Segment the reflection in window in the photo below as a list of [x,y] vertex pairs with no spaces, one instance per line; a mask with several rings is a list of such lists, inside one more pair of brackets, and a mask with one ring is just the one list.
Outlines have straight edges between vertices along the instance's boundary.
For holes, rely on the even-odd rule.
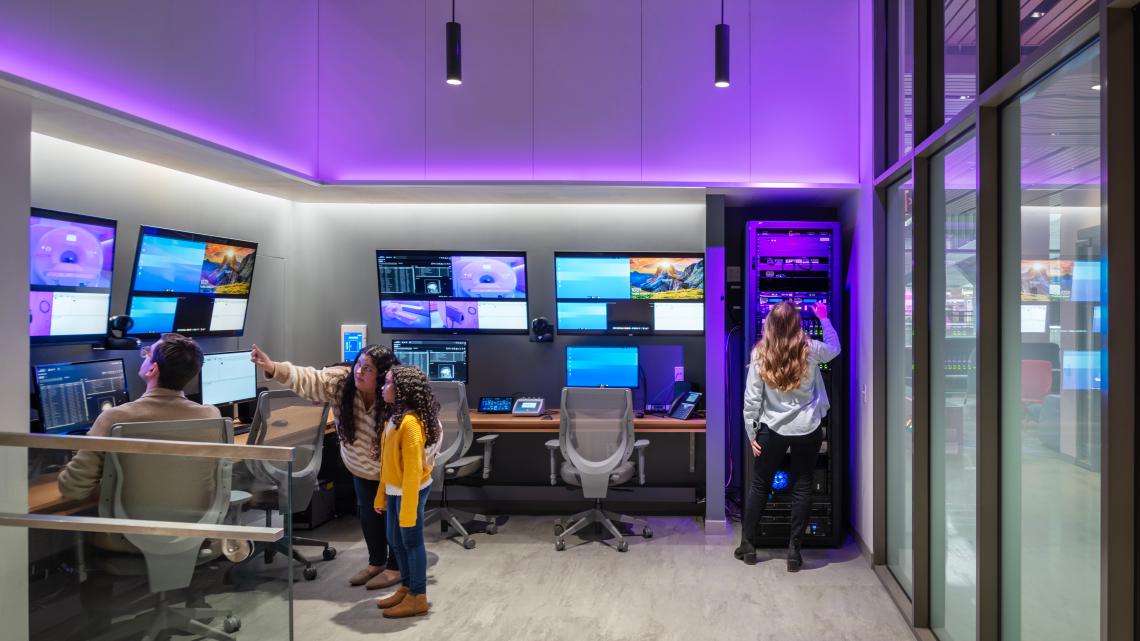
[[898,59],[898,85],[897,89],[898,111],[898,138],[900,150],[900,159],[913,149],[914,142],[913,138],[914,104],[913,96],[914,86],[914,40],[913,36],[914,0],[897,0],[897,16],[899,28],[898,37],[899,54]]
[[1055,40],[1058,35],[1069,23],[1089,16],[1088,10],[1096,4],[1094,0],[1020,0],[1020,37],[1022,56],[1028,55],[1041,46]]
[[913,416],[912,409],[913,349],[913,183],[909,178],[888,191],[887,214],[887,296],[886,300],[887,344],[887,564],[908,595],[913,595],[913,472]]
[[944,111],[945,121],[949,121],[976,98],[977,90],[977,41],[976,0],[944,0],[944,58],[945,92]]
[[1100,611],[1100,401],[1104,353],[1100,329],[1108,309],[1101,296],[1103,266],[1101,216],[1099,51],[1096,45],[1079,54],[1003,109],[1003,173],[1007,182],[1003,216],[1003,263],[1002,490],[1003,638],[1009,640],[1076,641],[1099,639]]
[[977,493],[976,488],[977,440],[976,301],[977,273],[976,142],[972,133],[932,158],[931,245],[934,249],[931,266],[931,400],[931,627],[942,641],[973,641],[976,637],[977,587]]

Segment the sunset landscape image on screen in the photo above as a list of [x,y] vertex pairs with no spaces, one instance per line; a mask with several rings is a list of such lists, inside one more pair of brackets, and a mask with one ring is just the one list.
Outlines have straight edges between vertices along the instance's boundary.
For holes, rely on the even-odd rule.
[[207,243],[204,256],[200,292],[207,293],[237,295],[249,295],[250,287],[254,265],[255,249],[215,243]]
[[630,262],[631,299],[674,300],[701,300],[704,296],[704,259],[700,257],[680,258],[658,257],[631,257]]

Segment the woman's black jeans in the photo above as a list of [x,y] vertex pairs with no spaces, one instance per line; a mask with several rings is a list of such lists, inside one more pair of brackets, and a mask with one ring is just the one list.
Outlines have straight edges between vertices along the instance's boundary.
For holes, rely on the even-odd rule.
[[386,526],[386,515],[377,513],[374,508],[374,500],[380,486],[379,481],[362,479],[353,475],[354,486],[357,502],[357,509],[369,555],[369,564],[387,569],[398,569],[394,551],[389,544]]
[[796,436],[783,436],[761,424],[755,440],[761,445],[761,455],[755,458],[753,464],[753,476],[747,499],[743,522],[743,537],[752,543],[759,539],[759,523],[767,504],[774,476],[786,452],[790,449],[789,484],[792,489],[793,506],[791,517],[791,531],[789,543],[801,540],[811,506],[811,497],[814,471],[822,439],[823,428],[817,427],[812,433]]

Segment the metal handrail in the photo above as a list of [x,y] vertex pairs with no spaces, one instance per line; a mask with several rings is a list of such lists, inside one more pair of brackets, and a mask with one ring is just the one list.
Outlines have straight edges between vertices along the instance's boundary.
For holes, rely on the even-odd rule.
[[194,442],[106,437],[16,433],[0,433],[0,447],[20,447],[49,450],[91,451],[138,454],[185,456],[214,459],[240,459],[290,462],[294,460],[294,449],[286,447]]
[[196,537],[215,539],[233,539],[263,542],[276,542],[284,537],[284,528],[202,524],[170,521],[136,520],[108,518],[10,513],[0,513],[0,526],[80,532]]

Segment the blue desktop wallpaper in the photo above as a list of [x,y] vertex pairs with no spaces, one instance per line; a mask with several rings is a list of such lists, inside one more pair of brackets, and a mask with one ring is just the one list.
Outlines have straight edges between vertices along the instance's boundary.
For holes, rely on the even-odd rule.
[[639,384],[638,369],[638,347],[602,347],[568,346],[566,352],[567,387],[594,387],[599,386],[636,388]]
[[558,299],[590,298],[609,299],[630,299],[630,259],[626,257],[562,257],[556,257],[556,290]]
[[557,307],[557,325],[560,329],[569,330],[599,330],[603,331],[607,329],[607,303],[577,302],[558,302]]
[[134,291],[177,292],[196,293],[200,291],[206,243],[172,238],[144,235],[141,240],[142,246],[139,251],[138,263],[134,284]]
[[162,297],[133,297],[128,314],[135,321],[130,334],[164,333],[172,331],[174,322],[178,299]]

